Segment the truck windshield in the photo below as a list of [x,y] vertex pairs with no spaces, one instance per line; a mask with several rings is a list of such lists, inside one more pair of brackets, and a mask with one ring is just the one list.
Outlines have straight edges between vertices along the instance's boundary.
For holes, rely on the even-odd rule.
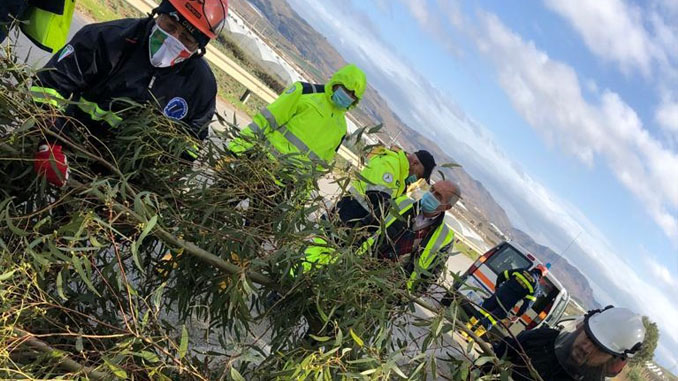
[[532,262],[521,253],[510,245],[506,244],[502,249],[492,255],[485,263],[496,275],[506,270],[510,270],[514,269],[530,267]]

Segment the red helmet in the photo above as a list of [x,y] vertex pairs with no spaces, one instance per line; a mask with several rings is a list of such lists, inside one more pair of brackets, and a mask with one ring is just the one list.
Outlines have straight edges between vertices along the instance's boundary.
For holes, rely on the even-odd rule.
[[542,277],[547,275],[548,273],[548,269],[545,265],[541,264],[537,264],[539,265],[535,266],[535,269],[539,270],[541,273]]
[[[228,0],[163,0],[163,3],[168,1],[175,10],[192,26],[209,39],[215,38],[221,31],[226,20],[228,5]],[[164,4],[160,4],[159,9],[165,9]]]

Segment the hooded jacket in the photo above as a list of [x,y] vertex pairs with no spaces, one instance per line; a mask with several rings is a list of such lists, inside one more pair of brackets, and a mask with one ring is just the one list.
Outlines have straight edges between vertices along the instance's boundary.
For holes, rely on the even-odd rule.
[[125,109],[130,107],[130,100],[139,103],[153,103],[158,105],[164,115],[172,119],[184,122],[194,136],[202,140],[207,136],[207,126],[215,112],[217,87],[213,73],[204,59],[195,56],[170,68],[157,68],[151,65],[149,58],[148,36],[155,21],[147,19],[125,19],[84,26],[58,54],[54,55],[38,74],[36,83],[31,89],[35,101],[60,106],[66,98],[80,103],[76,105],[69,105],[66,110],[67,115],[75,117],[86,125],[94,135],[99,136],[115,133],[115,128],[123,119]]
[[[252,123],[241,132],[241,136],[233,140],[229,145],[229,150],[236,154],[241,154],[251,149],[257,136],[263,136],[269,145],[271,153],[284,155],[298,153],[301,160],[307,161],[311,160],[327,164],[332,161],[347,132],[345,114],[347,110],[338,108],[331,99],[334,92],[333,87],[340,84],[354,92],[359,101],[363,97],[366,86],[366,76],[357,66],[349,64],[336,72],[327,84],[322,85],[296,82],[287,88],[274,102],[263,108],[254,118]],[[355,107],[356,102],[350,107]]]

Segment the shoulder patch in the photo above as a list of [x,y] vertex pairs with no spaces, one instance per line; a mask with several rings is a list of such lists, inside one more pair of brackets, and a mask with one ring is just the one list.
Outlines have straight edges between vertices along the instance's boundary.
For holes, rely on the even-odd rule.
[[385,182],[391,184],[389,183],[393,182],[393,174],[387,172],[383,174],[382,179]]
[[290,94],[294,92],[296,89],[296,85],[293,84],[293,85],[288,88],[285,92],[286,94]]
[[173,97],[167,104],[163,110],[163,114],[168,117],[172,119],[181,120],[187,115],[188,111],[188,105],[185,99],[181,97]]
[[65,58],[69,56],[74,53],[74,49],[72,45],[68,44],[63,48],[59,54],[57,61],[58,62],[60,62]]

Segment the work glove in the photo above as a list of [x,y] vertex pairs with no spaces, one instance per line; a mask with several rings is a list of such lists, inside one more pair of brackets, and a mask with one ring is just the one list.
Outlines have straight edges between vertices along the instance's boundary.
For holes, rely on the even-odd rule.
[[62,151],[62,146],[58,144],[52,144],[46,143],[39,146],[38,151],[35,156],[34,164],[34,168],[38,176],[44,176],[49,183],[62,188],[67,182],[69,175],[69,170],[67,158]]

